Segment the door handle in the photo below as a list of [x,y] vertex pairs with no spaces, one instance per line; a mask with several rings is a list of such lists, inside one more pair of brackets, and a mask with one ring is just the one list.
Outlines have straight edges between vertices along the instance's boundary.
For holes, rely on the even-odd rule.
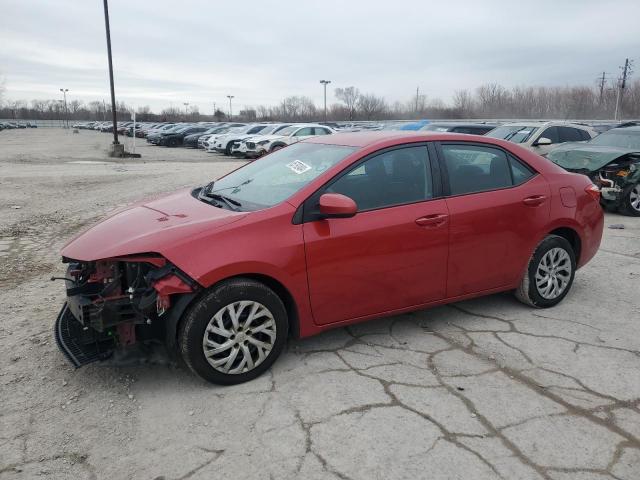
[[435,214],[422,217],[415,220],[415,223],[420,226],[432,227],[436,227],[441,225],[445,223],[448,217],[448,214]]
[[535,195],[533,196],[527,197],[522,200],[523,204],[534,207],[540,205],[546,201],[547,197],[543,195]]

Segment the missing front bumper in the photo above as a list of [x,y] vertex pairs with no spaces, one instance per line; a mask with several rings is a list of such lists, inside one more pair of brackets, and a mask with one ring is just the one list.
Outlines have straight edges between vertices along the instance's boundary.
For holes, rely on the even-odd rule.
[[56,320],[54,328],[54,335],[58,347],[68,361],[76,368],[98,361],[103,360],[111,356],[115,350],[116,344],[115,338],[108,333],[100,333],[90,328],[84,327],[74,316],[65,302]]

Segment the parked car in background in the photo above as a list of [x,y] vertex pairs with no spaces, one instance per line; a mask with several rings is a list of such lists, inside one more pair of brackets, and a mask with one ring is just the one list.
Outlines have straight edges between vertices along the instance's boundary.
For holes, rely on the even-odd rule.
[[208,143],[205,147],[205,142],[211,138],[211,139],[216,136],[228,132],[231,128],[235,128],[244,126],[246,124],[238,123],[220,123],[212,127],[198,136],[195,147],[198,148],[208,148]]
[[590,126],[565,122],[552,122],[528,121],[526,122],[510,123],[499,126],[485,135],[489,137],[504,139],[521,145],[540,155],[544,156],[559,144],[568,142],[585,141],[589,140],[598,134]]
[[292,144],[311,137],[334,134],[334,132],[331,128],[320,124],[295,124],[280,130],[276,135],[270,135],[254,138],[247,142],[247,149],[253,152],[251,156],[255,158],[280,149]]
[[203,132],[207,130],[207,126],[201,126],[194,125],[182,127],[176,130],[169,130],[166,132],[160,134],[157,144],[163,146],[174,147],[182,145],[184,137],[187,135],[192,134]]
[[250,381],[265,372],[282,352],[290,335],[305,337],[358,322],[505,291],[515,291],[517,298],[529,306],[544,308],[558,305],[571,289],[576,270],[588,263],[598,250],[603,230],[603,214],[599,204],[599,191],[586,176],[569,173],[519,145],[492,138],[432,133],[371,132],[328,135],[307,139],[236,170],[214,182],[135,205],[109,217],[67,243],[61,254],[67,266],[65,303],[56,321],[55,334],[60,351],[77,367],[102,358],[134,341],[157,338],[179,353],[188,367],[206,380],[224,385]]
[[156,141],[162,133],[181,128],[184,125],[178,124],[165,124],[155,129],[148,131],[146,137],[146,141],[153,144],[158,142]]
[[448,123],[436,122],[438,123],[430,123],[419,129],[422,131],[447,132],[456,133],[472,134],[479,135],[484,135],[498,126],[498,124],[494,123],[456,123],[452,122]]
[[248,125],[244,124],[240,125],[234,124],[235,126],[228,125],[225,130],[209,135],[203,143],[203,147],[205,148],[207,152],[216,152],[216,142],[219,137],[227,134],[233,132],[240,134],[244,133]]
[[640,216],[640,126],[630,126],[610,129],[589,141],[582,143],[566,143],[553,150],[547,155],[548,159],[565,169],[571,172],[581,173],[589,177],[600,189],[602,198],[601,202],[605,208],[633,216]]
[[256,158],[257,154],[255,148],[249,149],[246,142],[252,141],[255,145],[255,140],[270,135],[276,135],[281,131],[290,126],[292,124],[270,124],[255,135],[249,136],[241,140],[234,142],[231,150],[231,154],[239,158]]
[[250,136],[255,135],[267,128],[267,124],[251,124],[244,127],[231,130],[223,135],[219,135],[216,139],[214,147],[216,152],[223,153],[229,156],[234,143]]

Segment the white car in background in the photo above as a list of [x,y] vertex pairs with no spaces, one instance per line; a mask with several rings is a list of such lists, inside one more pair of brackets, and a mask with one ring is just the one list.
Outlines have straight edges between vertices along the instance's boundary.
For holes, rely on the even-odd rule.
[[274,135],[259,136],[246,141],[247,149],[247,156],[255,158],[308,138],[320,135],[328,135],[336,132],[329,127],[318,124],[295,124],[281,130]]
[[[232,147],[234,142],[245,139],[262,131],[269,126],[266,124],[251,124],[241,128],[232,130],[229,132],[216,138],[214,148],[216,152],[225,154],[230,156]],[[208,151],[212,151],[209,148]]]
[[247,142],[257,138],[262,138],[262,137],[275,135],[284,129],[291,126],[291,124],[270,124],[255,135],[252,135],[240,140],[233,142],[231,149],[231,155],[241,158],[253,158],[254,151],[249,151],[247,148]]
[[586,125],[564,122],[524,121],[526,122],[509,123],[501,125],[492,130],[486,134],[487,137],[498,138],[510,141],[518,144],[542,156],[546,156],[549,152],[558,145],[567,142],[579,142],[589,140],[597,135],[597,132],[592,128]]
[[236,133],[242,131],[247,128],[247,125],[242,125],[238,126],[228,126],[223,129],[219,132],[214,134],[209,135],[203,142],[203,146],[206,150],[208,152],[212,153],[216,151],[215,147],[217,139],[225,135],[233,132]]

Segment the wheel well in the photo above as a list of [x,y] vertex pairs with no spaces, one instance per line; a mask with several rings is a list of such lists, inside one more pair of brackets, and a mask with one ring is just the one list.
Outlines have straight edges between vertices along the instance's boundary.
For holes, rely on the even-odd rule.
[[579,263],[579,261],[581,250],[581,240],[577,232],[571,228],[567,227],[561,227],[549,232],[550,235],[556,235],[565,238],[571,245],[574,251],[576,259],[576,263]]
[[299,318],[297,306],[293,297],[285,286],[275,279],[266,275],[258,274],[242,274],[232,278],[249,278],[255,280],[264,284],[275,292],[280,298],[284,304],[289,321],[290,335],[295,338],[299,338]]

